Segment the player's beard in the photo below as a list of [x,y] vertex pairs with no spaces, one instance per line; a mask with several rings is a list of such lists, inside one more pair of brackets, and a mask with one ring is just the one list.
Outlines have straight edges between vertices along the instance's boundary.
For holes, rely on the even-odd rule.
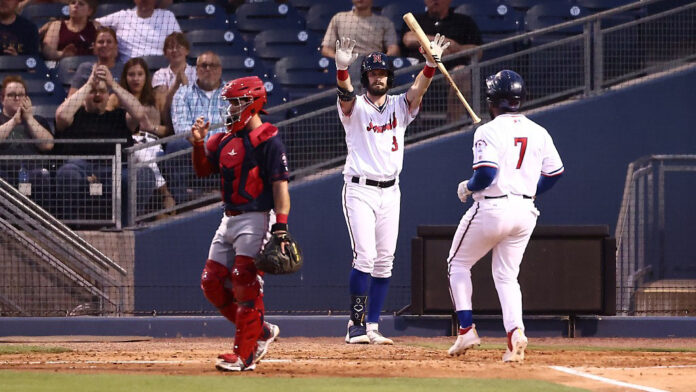
[[373,96],[382,96],[386,94],[388,90],[387,86],[386,85],[380,86],[375,86],[374,84],[368,86],[368,93]]

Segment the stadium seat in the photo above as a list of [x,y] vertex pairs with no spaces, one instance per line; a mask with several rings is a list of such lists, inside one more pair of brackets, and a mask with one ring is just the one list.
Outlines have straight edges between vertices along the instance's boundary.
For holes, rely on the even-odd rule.
[[256,56],[268,63],[274,62],[283,57],[301,55],[305,54],[309,55],[318,52],[321,42],[321,37],[305,30],[291,29],[274,30],[263,31],[254,38],[254,48]]
[[140,56],[148,65],[151,75],[156,71],[161,68],[165,68],[169,66],[169,62],[165,56],[161,55],[151,55],[147,56]]
[[[552,26],[574,20],[589,15],[588,11],[584,8],[575,4],[571,5],[563,1],[559,2],[548,2],[535,5],[526,11],[524,21],[526,31],[532,31]],[[583,24],[578,25],[532,38],[532,44],[536,45],[557,40],[568,36],[583,33]]]
[[34,114],[43,117],[48,121],[52,131],[55,135],[55,114],[57,109],[59,105],[53,104],[33,104]]
[[288,97],[292,100],[316,93],[328,88],[335,88],[336,82],[335,72],[332,72],[333,66],[333,61],[318,54],[313,55],[291,56],[282,58],[276,63],[274,68],[276,77],[281,86],[288,92]]
[[69,15],[69,6],[61,3],[43,3],[39,4],[30,4],[25,7],[20,15],[32,21],[39,28],[51,19],[66,19]]
[[55,82],[49,78],[29,78],[24,80],[27,87],[27,93],[31,99],[33,105],[58,105],[63,102],[66,96],[65,90],[61,84]]
[[21,56],[0,56],[0,68],[3,72],[26,73],[32,73],[37,75],[48,76],[49,72],[44,61],[41,57],[28,55]]
[[194,30],[207,29],[223,29],[227,27],[227,17],[223,8],[217,5],[203,2],[193,2],[189,3],[183,2],[176,2],[167,9],[172,12],[176,17],[183,32]]
[[268,74],[268,70],[264,66],[258,59],[250,55],[247,56],[243,55],[221,55],[220,58],[222,66],[223,78],[225,81],[241,77],[255,75],[260,76],[263,74]]
[[[484,44],[492,42],[515,35],[522,32],[523,16],[520,12],[504,4],[489,2],[491,3],[471,2],[459,6],[455,9],[455,13],[466,15],[473,18],[481,34],[482,40]],[[515,52],[520,45],[510,44],[503,47],[499,47],[488,50],[484,52],[482,60],[486,60],[498,57]]]
[[242,55],[246,54],[250,51],[249,46],[244,40],[239,32],[233,29],[227,29],[225,30],[194,30],[186,33],[186,37],[191,46],[189,57],[195,58],[202,53],[209,50],[221,55]]
[[110,3],[98,4],[94,17],[97,18],[105,16],[125,9],[133,8],[134,6],[132,2],[120,2],[116,3]]
[[72,80],[74,74],[81,63],[86,62],[96,62],[96,56],[72,56],[70,57],[66,57],[60,60],[57,64],[55,70],[55,74],[58,80],[64,87],[69,86]]
[[331,19],[337,12],[348,11],[351,9],[350,4],[339,2],[328,2],[326,3],[318,3],[310,7],[306,16],[307,29],[319,34],[323,37]]
[[[635,0],[576,0],[576,4],[588,10],[588,14],[601,12],[635,2]],[[625,12],[602,18],[601,24],[602,28],[611,27],[624,23],[630,22],[646,15],[645,7],[638,7]]]
[[420,72],[420,68],[408,73],[399,73],[398,70],[409,67],[412,65],[418,64],[418,60],[412,59],[405,57],[393,57],[389,59],[395,72],[394,85],[395,86],[412,83],[416,75]]
[[393,2],[386,5],[382,8],[380,14],[385,17],[391,20],[398,34],[399,34],[400,30],[404,23],[403,20],[403,15],[409,12],[416,14],[424,12],[426,11],[423,1],[408,1],[404,2]]
[[307,12],[311,6],[318,3],[318,1],[316,0],[291,0],[287,1],[302,15],[306,15]]
[[515,9],[524,12],[536,5],[546,2],[554,2],[568,4],[570,0],[503,0],[502,3]]
[[260,32],[271,29],[277,29],[304,28],[304,20],[293,7],[286,4],[278,4],[271,2],[263,2],[261,3],[245,3],[238,7],[235,14],[234,26],[245,35],[245,40],[249,41],[253,40],[252,37]]

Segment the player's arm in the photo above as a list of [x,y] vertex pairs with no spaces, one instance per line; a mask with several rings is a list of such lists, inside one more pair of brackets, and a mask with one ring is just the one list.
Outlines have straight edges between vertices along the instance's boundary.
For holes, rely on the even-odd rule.
[[545,138],[544,149],[544,158],[542,162],[542,168],[540,177],[537,186],[536,195],[543,193],[552,188],[564,172],[564,166],[557,150],[549,134],[547,134]]
[[[437,68],[437,63],[432,63],[430,59],[423,53],[426,58],[426,64],[424,68],[417,76],[411,87],[406,94],[407,101],[409,102],[409,108],[412,112],[420,106],[422,99],[430,84]],[[437,34],[431,42],[430,45],[433,58],[436,62],[440,62],[443,51],[450,45],[450,42],[445,42],[445,37]]]
[[542,174],[539,179],[537,186],[536,193],[537,196],[551,189],[562,175],[564,171],[562,171],[554,175],[546,175]]
[[210,123],[205,121],[202,116],[197,118],[191,129],[191,136],[189,140],[193,146],[192,153],[192,161],[195,173],[199,177],[206,177],[214,172],[215,168],[207,157],[205,149],[205,137],[209,129]]
[[348,67],[357,59],[358,54],[352,52],[357,42],[347,37],[343,37],[336,41],[336,54],[335,59],[337,71],[337,93],[341,109],[344,115],[350,115],[355,103],[355,93],[348,71]]

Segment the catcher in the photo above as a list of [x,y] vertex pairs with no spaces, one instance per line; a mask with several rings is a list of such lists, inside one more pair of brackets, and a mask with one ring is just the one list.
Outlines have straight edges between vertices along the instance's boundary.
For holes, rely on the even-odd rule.
[[[290,202],[288,187],[289,172],[284,143],[277,137],[278,129],[270,123],[263,123],[259,116],[268,98],[262,80],[254,76],[235,79],[225,84],[221,91],[221,98],[228,104],[220,108],[227,132],[214,134],[205,142],[210,124],[199,117],[192,127],[193,163],[196,174],[201,178],[217,171],[221,174],[221,193],[224,210],[221,223],[211,243],[207,260],[201,278],[201,287],[206,298],[229,320],[236,325],[236,330],[233,353],[219,354],[216,369],[223,371],[238,371],[253,370],[266,353],[269,345],[280,334],[277,326],[264,321],[263,286],[262,272],[257,269],[254,258],[261,250],[268,237],[269,226],[272,237],[271,244],[278,244],[281,254],[294,256],[297,261],[301,260],[295,245],[287,232],[287,225]],[[226,265],[230,256],[234,256],[231,268]]]

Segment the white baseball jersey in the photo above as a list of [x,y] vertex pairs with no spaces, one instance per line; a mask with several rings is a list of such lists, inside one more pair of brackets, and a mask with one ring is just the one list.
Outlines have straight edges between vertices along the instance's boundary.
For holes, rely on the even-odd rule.
[[385,103],[381,108],[377,106],[365,95],[357,95],[352,111],[349,115],[345,115],[340,106],[340,101],[337,101],[339,116],[346,132],[346,141],[348,153],[343,173],[346,176],[356,176],[378,181],[389,180],[397,178],[403,167],[404,146],[404,137],[406,128],[415,118],[418,113],[419,108],[411,112],[405,93],[398,95],[387,95]]
[[499,115],[493,120],[477,129],[475,133],[473,150],[474,160],[473,169],[485,166],[493,167],[499,169],[496,176],[489,187],[473,194],[473,198],[477,201],[482,199],[486,196],[517,195],[535,196],[539,175],[553,176],[562,173],[564,169],[559,155],[550,136],[546,130],[523,115],[512,113]]

